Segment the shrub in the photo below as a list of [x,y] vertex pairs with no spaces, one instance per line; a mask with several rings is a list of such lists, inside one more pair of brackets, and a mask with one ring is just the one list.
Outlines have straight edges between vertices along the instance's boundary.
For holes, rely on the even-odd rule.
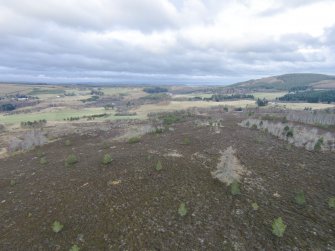
[[15,180],[11,180],[10,182],[10,186],[15,186],[16,185],[16,181]]
[[156,128],[154,132],[157,134],[160,134],[164,132],[164,129],[162,128]]
[[293,137],[293,130],[291,129],[286,133],[286,137]]
[[107,149],[110,148],[110,142],[106,141],[104,141],[101,146],[103,149]]
[[112,162],[112,158],[110,154],[105,154],[102,161],[103,164],[106,165],[110,164]]
[[173,124],[181,121],[181,118],[173,114],[169,114],[163,117],[163,124],[166,125],[171,125]]
[[108,104],[104,106],[105,110],[110,110],[110,109],[114,110],[115,106],[115,105],[113,102],[112,104]]
[[323,137],[321,137],[316,143],[314,147],[315,152],[316,151],[320,151],[322,146],[324,142],[323,141]]
[[45,156],[45,153],[43,151],[39,150],[38,150],[37,154],[38,155],[36,156],[41,158]]
[[183,144],[185,145],[189,145],[191,143],[189,138],[187,137],[186,136],[183,140]]
[[275,219],[272,225],[272,233],[278,237],[283,237],[285,231],[287,226],[284,223],[281,217],[280,217],[276,219]]
[[10,103],[6,104],[4,104],[0,105],[0,111],[11,111],[16,109],[16,106]]
[[258,106],[266,106],[268,104],[268,100],[264,98],[262,99],[260,99],[258,98],[256,102]]
[[231,190],[231,194],[235,196],[235,195],[239,195],[240,194],[240,190],[239,183],[237,181],[233,181],[230,186]]
[[70,154],[66,159],[65,162],[66,166],[70,166],[76,164],[78,162],[77,158],[74,154]]
[[158,161],[155,167],[156,170],[158,171],[162,170],[162,166],[161,161]]
[[2,124],[0,124],[0,133],[5,131],[6,129],[4,125]]
[[71,144],[71,142],[68,138],[65,142],[65,146],[70,146]]
[[178,214],[183,217],[187,214],[187,208],[185,203],[181,203],[178,209]]
[[138,143],[142,140],[139,139],[141,138],[136,136],[135,137],[131,137],[128,141],[129,144],[133,144]]
[[305,196],[303,191],[300,191],[296,193],[295,198],[295,202],[296,204],[301,205],[301,206],[306,204]]
[[253,129],[257,129],[257,125],[255,124],[253,124],[251,128]]
[[56,233],[60,232],[63,228],[63,225],[58,221],[54,221],[52,225],[52,230]]
[[103,93],[102,91],[93,89],[92,91],[91,89],[91,95],[103,96],[104,95],[104,91]]
[[40,160],[40,164],[42,165],[46,165],[48,162],[46,158],[47,157],[41,157]]
[[253,209],[253,210],[257,211],[259,207],[257,203],[255,202],[251,204],[251,205]]
[[69,250],[70,251],[80,251],[80,249],[77,245],[73,245]]
[[332,198],[329,198],[328,204],[329,208],[335,208],[335,197],[330,197]]

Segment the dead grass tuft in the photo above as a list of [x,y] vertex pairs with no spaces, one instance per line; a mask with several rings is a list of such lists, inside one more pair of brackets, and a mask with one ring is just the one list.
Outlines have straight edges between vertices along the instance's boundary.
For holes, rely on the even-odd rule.
[[242,175],[246,173],[245,169],[243,167],[238,159],[235,155],[235,150],[230,146],[221,155],[219,163],[218,163],[215,171],[211,172],[212,177],[224,183],[228,186],[234,182],[239,182],[241,178]]

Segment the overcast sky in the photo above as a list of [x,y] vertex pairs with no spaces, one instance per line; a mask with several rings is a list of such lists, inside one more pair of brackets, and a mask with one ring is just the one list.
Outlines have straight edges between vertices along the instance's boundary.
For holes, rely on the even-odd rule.
[[335,0],[103,0],[0,0],[0,81],[73,82],[141,83],[172,83],[217,84],[230,83],[264,76],[295,72],[309,72],[335,74]]

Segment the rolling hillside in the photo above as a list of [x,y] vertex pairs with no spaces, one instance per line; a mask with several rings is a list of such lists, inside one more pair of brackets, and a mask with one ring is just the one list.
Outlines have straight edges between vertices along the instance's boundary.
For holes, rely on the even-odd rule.
[[256,90],[264,89],[283,90],[288,90],[294,88],[306,88],[310,87],[314,89],[335,89],[335,76],[325,75],[321,74],[301,73],[296,73],[294,74],[288,74],[277,76],[270,77],[242,82],[231,85],[233,87],[238,87]]

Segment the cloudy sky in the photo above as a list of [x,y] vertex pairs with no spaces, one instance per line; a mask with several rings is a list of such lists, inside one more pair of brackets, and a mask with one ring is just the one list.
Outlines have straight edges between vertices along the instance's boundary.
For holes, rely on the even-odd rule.
[[164,83],[225,84],[264,76],[295,72],[309,72],[335,74],[335,0],[329,0],[98,0],[35,0],[0,0],[0,81],[71,82],[144,83]]

